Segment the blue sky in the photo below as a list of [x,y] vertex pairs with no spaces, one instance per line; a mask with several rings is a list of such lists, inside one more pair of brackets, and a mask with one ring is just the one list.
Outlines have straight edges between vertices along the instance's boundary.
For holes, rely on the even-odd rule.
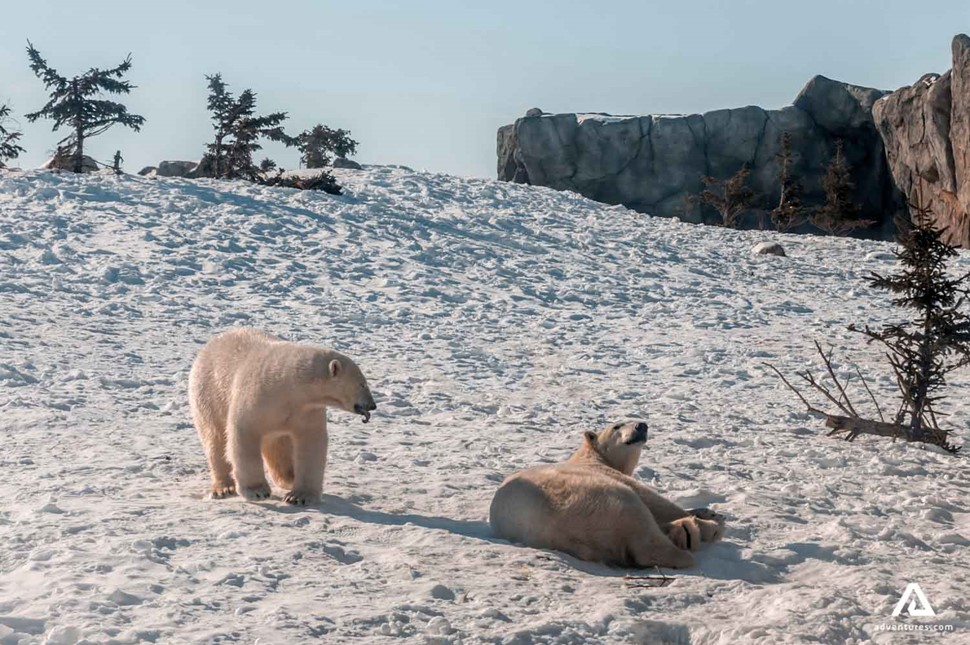
[[[127,101],[131,110],[148,118],[140,134],[117,128],[90,143],[93,155],[106,161],[120,147],[130,172],[163,159],[197,159],[212,131],[205,110],[205,73],[221,72],[233,90],[249,87],[257,92],[261,111],[289,111],[288,129],[298,131],[320,122],[350,129],[361,144],[357,158],[364,163],[395,163],[428,170],[487,177],[495,175],[495,130],[535,106],[553,112],[594,111],[629,114],[696,112],[754,104],[773,108],[787,104],[814,73],[864,85],[892,89],[912,82],[927,71],[942,72],[950,66],[950,40],[955,33],[970,31],[970,1],[936,0],[918,6],[910,0],[822,0],[794,3],[777,0],[570,2],[566,1],[308,1],[267,2],[90,0],[86,2],[35,0],[6,4],[0,12],[0,101],[11,102],[25,133],[22,166],[42,163],[57,140],[46,121],[29,125],[21,115],[44,104],[43,88],[28,68],[24,48],[28,37],[60,72],[70,76],[92,66],[111,67],[132,51],[134,64],[130,78],[138,87]],[[266,151],[285,167],[295,167],[297,153],[272,146]]]

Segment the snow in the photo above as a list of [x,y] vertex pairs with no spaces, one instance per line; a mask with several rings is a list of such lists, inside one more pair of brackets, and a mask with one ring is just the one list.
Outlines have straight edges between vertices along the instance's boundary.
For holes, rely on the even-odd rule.
[[[547,189],[374,167],[336,173],[347,188],[344,196],[208,181],[22,172],[0,173],[0,643],[148,642],[340,642],[673,643],[920,642],[927,634],[879,632],[879,625],[922,622],[954,625],[954,643],[970,629],[970,479],[965,458],[866,437],[851,444],[824,437],[823,429],[761,364],[769,361],[787,373],[816,365],[811,340],[831,342],[844,377],[857,363],[883,399],[894,393],[879,351],[844,329],[849,322],[881,323],[893,317],[884,295],[869,290],[862,276],[894,268],[889,244],[858,240],[736,232],[650,217]],[[380,407],[369,425],[343,412],[331,412],[331,450],[322,504],[294,509],[278,501],[208,500],[206,463],[187,412],[186,379],[195,352],[210,336],[235,324],[258,327],[293,339],[334,346],[356,359],[371,382]],[[665,588],[642,589],[623,580],[630,573],[494,540],[486,523],[490,497],[504,476],[522,467],[565,459],[578,446],[581,431],[626,418],[648,418],[652,433],[636,475],[685,506],[709,505],[729,517],[727,535]],[[938,614],[934,619],[892,618],[891,611],[909,582],[918,582]],[[954,381],[951,420],[959,428],[967,419],[966,374]],[[788,258],[752,256],[751,247],[766,238],[782,242]]]

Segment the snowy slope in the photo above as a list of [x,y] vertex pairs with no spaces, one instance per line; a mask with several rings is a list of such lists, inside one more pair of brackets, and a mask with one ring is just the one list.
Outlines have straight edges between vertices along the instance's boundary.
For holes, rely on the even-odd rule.
[[[860,279],[871,270],[891,271],[890,244],[845,239],[781,236],[790,258],[752,256],[749,249],[765,235],[680,224],[550,190],[387,168],[341,172],[343,197],[217,182],[37,173],[0,175],[0,642],[309,642],[483,642],[538,643],[626,642],[921,642],[926,636],[879,633],[907,582],[919,582],[942,622],[955,625],[954,642],[970,636],[970,480],[965,459],[863,437],[852,445],[823,437],[821,428],[760,364],[769,360],[788,373],[813,363],[812,339],[827,338],[889,397],[893,388],[876,349],[844,329],[850,321],[884,321],[891,311]],[[203,454],[188,418],[186,379],[194,353],[210,335],[234,325],[256,326],[292,339],[332,345],[355,358],[370,380],[380,407],[369,425],[333,411],[324,503],[315,508],[204,499],[208,480]],[[709,505],[730,517],[726,540],[703,551],[696,566],[663,590],[630,588],[619,571],[492,540],[485,520],[492,493],[505,474],[533,464],[563,460],[578,446],[580,431],[625,418],[648,418],[652,432],[637,475],[687,506]],[[954,421],[963,427],[968,417],[966,374],[955,382]]]

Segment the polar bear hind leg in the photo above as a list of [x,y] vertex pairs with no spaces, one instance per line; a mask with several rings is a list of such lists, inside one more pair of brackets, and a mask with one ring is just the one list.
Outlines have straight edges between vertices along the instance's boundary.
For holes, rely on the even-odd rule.
[[628,541],[626,551],[630,560],[630,565],[642,568],[656,566],[672,568],[690,568],[694,563],[693,555],[689,551],[679,548],[663,532],[646,506],[641,506],[639,512],[628,518],[629,523],[626,537]]

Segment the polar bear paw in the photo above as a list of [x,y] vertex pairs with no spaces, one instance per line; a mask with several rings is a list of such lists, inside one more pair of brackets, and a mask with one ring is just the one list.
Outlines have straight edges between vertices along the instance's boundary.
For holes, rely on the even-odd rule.
[[699,508],[688,511],[693,517],[697,518],[701,531],[701,538],[703,542],[714,542],[720,540],[723,536],[725,528],[726,517],[708,508]]
[[700,546],[701,538],[700,528],[697,518],[689,516],[674,521],[669,524],[667,531],[667,536],[679,549],[691,551],[695,550]]
[[697,550],[702,544],[717,541],[723,536],[724,528],[724,517],[707,509],[700,509],[696,512],[692,511],[692,515],[671,522],[667,530],[667,537],[679,548],[692,551]]
[[251,501],[255,501],[268,499],[271,495],[271,490],[268,484],[264,483],[253,486],[241,488],[240,493],[244,498]]
[[285,494],[283,498],[284,501],[292,505],[304,506],[314,504],[319,502],[320,497],[319,493],[302,492],[297,490],[293,490]]
[[212,487],[210,494],[210,499],[223,499],[237,495],[236,494],[236,489],[234,484],[228,484],[224,485],[217,485]]

